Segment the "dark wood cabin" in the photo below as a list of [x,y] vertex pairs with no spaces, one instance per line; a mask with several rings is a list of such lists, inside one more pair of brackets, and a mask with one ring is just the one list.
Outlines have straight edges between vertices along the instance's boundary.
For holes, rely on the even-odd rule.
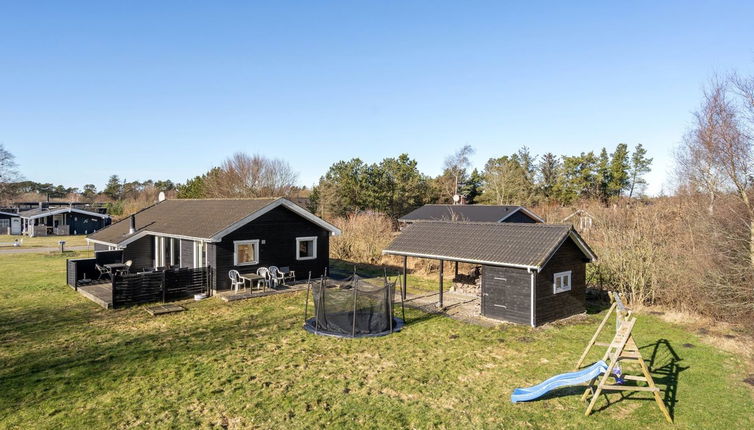
[[287,199],[188,199],[166,200],[147,208],[120,222],[89,236],[87,240],[94,244],[95,250],[122,249],[124,261],[131,260],[133,269],[137,271],[166,267],[183,267],[188,268],[211,267],[215,273],[212,289],[218,291],[230,289],[229,271],[235,269],[242,274],[255,273],[258,268],[272,266],[287,267],[294,271],[298,279],[304,279],[311,273],[314,278],[322,275],[329,265],[329,236],[340,234],[340,230]]
[[42,207],[19,212],[22,234],[30,236],[71,235],[84,235],[96,232],[111,224],[111,219],[109,215],[100,212],[74,207]]
[[481,313],[486,317],[534,326],[541,325],[585,311],[586,264],[596,260],[596,256],[572,226],[537,223],[477,223],[437,221],[416,223],[408,226],[401,233],[382,253],[403,256],[404,260],[410,257],[477,264],[481,267]]
[[474,222],[522,223],[544,223],[543,219],[530,210],[522,206],[510,205],[459,205],[437,204],[427,204],[405,215],[398,219],[400,225],[403,226],[422,221],[451,221]]

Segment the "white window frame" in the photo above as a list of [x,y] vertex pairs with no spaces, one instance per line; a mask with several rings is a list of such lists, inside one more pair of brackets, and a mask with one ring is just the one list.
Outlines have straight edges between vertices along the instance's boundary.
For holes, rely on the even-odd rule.
[[155,236],[154,247],[154,255],[155,253],[154,266],[155,268],[162,267],[162,263],[164,263],[164,258],[163,245],[162,241],[165,239],[159,236]]
[[[296,240],[295,253],[297,261],[312,260],[317,258],[317,242],[318,236],[310,236],[308,237],[297,237]],[[301,257],[300,254],[300,243],[304,241],[312,241],[313,252],[313,256],[309,256]]]
[[[193,268],[197,268],[206,267],[207,263],[208,255],[206,251],[207,249],[207,243],[200,241],[193,241]],[[206,254],[203,262],[202,260],[202,254]]]
[[[565,271],[561,272],[553,273],[553,294],[563,293],[571,290],[572,286],[572,271]],[[557,286],[557,280],[561,278],[561,286],[559,289]]]
[[[234,266],[244,266],[255,265],[259,264],[259,245],[260,241],[257,239],[253,240],[242,240],[234,241]],[[250,262],[238,263],[238,247],[241,245],[252,245],[254,248],[254,254],[255,260]]]

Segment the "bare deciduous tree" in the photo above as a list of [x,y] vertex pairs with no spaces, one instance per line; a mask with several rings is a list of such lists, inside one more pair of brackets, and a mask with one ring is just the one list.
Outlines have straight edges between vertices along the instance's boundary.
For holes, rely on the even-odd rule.
[[11,195],[13,188],[11,184],[19,180],[19,175],[14,155],[5,149],[4,145],[0,143],[0,201],[9,201],[13,196]]
[[746,211],[746,221],[748,225],[749,258],[750,264],[754,267],[754,204],[750,196],[752,181],[754,174],[751,128],[754,123],[754,83],[750,80],[733,77],[722,81],[715,81],[704,93],[704,99],[699,110],[695,115],[695,123],[677,154],[679,173],[688,185],[708,195],[709,199],[708,211],[710,215],[714,212],[715,202],[720,193],[731,193],[739,199]]
[[213,169],[206,181],[206,193],[208,197],[219,198],[275,197],[290,196],[296,185],[297,175],[286,161],[278,159],[269,159],[259,154],[251,155],[239,152],[234,154],[223,162],[219,169]]
[[470,158],[474,151],[472,145],[465,145],[456,152],[445,159],[443,166],[444,171],[442,175],[439,179],[441,190],[444,198],[452,201],[452,197],[458,193],[458,189],[459,181],[463,180],[467,173],[467,169],[471,166]]

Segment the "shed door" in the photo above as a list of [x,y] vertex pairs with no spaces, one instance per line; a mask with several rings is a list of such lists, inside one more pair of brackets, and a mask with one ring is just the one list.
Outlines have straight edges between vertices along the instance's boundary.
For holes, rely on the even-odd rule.
[[486,317],[526,324],[530,324],[530,274],[524,270],[511,268],[484,266],[482,276],[482,314]]
[[21,233],[21,219],[16,217],[12,218],[11,219],[11,234],[16,235],[22,234]]

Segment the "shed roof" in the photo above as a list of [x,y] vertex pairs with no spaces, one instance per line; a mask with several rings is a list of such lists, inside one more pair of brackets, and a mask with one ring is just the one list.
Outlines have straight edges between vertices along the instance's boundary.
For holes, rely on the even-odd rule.
[[529,210],[522,206],[514,205],[460,205],[438,204],[427,204],[401,217],[398,221],[407,222],[430,220],[462,221],[477,222],[500,222],[517,212],[522,211],[532,218],[540,222],[544,222],[541,218]]
[[571,238],[590,262],[596,260],[596,256],[574,229],[569,225],[534,223],[481,223],[434,221],[414,223],[406,227],[382,253],[386,254],[430,258],[490,265],[518,267],[540,270],[567,239]]
[[297,205],[283,198],[265,198],[261,199],[185,199],[165,200],[134,214],[136,229],[135,233],[130,233],[130,217],[113,224],[88,236],[93,241],[116,245],[125,245],[148,234],[152,234],[210,241],[218,241],[226,234],[281,205],[335,234],[339,234],[340,230]]

